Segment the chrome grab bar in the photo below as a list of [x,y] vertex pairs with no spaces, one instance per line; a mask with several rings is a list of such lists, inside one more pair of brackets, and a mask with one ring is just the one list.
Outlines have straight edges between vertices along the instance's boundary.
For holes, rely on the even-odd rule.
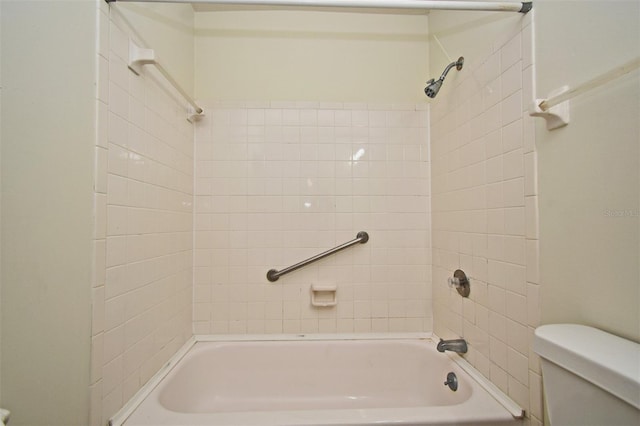
[[370,239],[366,231],[359,231],[357,234],[355,239],[317,255],[302,261],[296,264],[281,270],[281,271],[274,269],[269,270],[266,275],[268,280],[273,283],[278,280],[280,276],[287,274],[314,262],[359,243],[364,244]]

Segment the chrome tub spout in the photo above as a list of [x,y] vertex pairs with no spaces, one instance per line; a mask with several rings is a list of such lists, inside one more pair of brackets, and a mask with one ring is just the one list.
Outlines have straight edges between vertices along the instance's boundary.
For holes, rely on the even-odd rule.
[[451,351],[462,354],[466,353],[468,349],[466,341],[464,339],[460,339],[446,340],[441,339],[437,345],[437,350],[440,352]]

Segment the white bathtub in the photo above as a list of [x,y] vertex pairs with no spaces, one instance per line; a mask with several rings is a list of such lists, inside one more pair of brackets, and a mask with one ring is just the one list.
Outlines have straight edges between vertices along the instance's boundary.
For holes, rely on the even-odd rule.
[[[143,426],[178,425],[182,426],[255,425],[398,425],[519,425],[522,411],[502,395],[495,398],[466,372],[470,367],[454,362],[454,357],[437,352],[431,339],[344,339],[322,340],[299,336],[293,340],[269,341],[215,341],[195,343],[181,359],[130,414],[121,415],[125,426]],[[458,391],[451,391],[444,383],[448,372],[455,372],[458,380]],[[123,424],[113,420],[112,425]]]

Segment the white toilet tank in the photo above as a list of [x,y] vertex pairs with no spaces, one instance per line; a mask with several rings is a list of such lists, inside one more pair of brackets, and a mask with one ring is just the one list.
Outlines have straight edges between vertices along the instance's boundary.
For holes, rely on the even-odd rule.
[[554,324],[540,326],[535,330],[534,351],[541,356],[546,409],[552,426],[595,426],[640,425],[640,344],[619,337],[591,327],[573,324]]

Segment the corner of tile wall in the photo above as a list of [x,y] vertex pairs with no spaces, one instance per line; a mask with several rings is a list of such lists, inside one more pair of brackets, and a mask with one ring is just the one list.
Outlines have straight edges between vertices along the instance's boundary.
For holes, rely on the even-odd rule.
[[[526,112],[534,92],[533,17],[528,17],[521,26],[495,43],[492,53],[470,69],[442,102],[434,102],[432,109],[432,143],[433,289],[434,332],[444,338],[461,336],[468,340],[470,349],[466,357],[474,366],[525,409],[531,424],[542,424],[541,379],[538,359],[531,349],[533,331],[539,322],[537,174],[534,125]],[[458,268],[463,269],[471,279],[470,299],[463,299],[447,285],[447,278]]]
[[98,26],[97,57],[95,170],[94,191],[95,234],[94,239],[91,370],[90,399],[90,425],[103,426],[183,344],[192,334],[193,127],[184,119],[186,108],[160,76],[145,72],[137,77],[127,69],[128,37],[136,37],[122,20],[114,20],[109,6],[100,0],[96,10]]

